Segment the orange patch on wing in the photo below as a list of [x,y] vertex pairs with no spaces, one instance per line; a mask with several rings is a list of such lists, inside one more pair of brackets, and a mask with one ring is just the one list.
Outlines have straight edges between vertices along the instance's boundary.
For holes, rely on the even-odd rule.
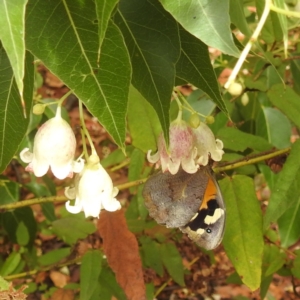
[[216,185],[214,181],[210,176],[209,178],[205,192],[201,205],[199,209],[206,209],[208,208],[207,204],[209,200],[217,198],[216,197],[217,193],[217,189]]

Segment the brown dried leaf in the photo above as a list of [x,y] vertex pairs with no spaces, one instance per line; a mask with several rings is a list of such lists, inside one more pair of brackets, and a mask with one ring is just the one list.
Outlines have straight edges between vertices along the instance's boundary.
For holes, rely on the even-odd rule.
[[98,223],[98,229],[100,234],[103,239],[103,248],[109,264],[113,271],[115,272],[117,281],[124,291],[129,300],[141,300],[146,299],[145,290],[145,285],[143,277],[142,265],[141,260],[139,255],[138,244],[134,234],[129,231],[126,222],[123,209],[118,211],[112,212],[102,211]]
[[69,276],[66,275],[58,271],[51,271],[50,273],[50,277],[56,287],[62,288],[67,284],[69,280]]
[[57,289],[52,295],[51,300],[74,300],[74,291],[72,290],[66,289],[68,290],[62,289]]
[[24,300],[28,297],[27,296],[25,293],[22,292],[28,287],[24,285],[17,290],[15,292],[12,285],[12,283],[11,283],[8,290],[4,291],[0,291],[0,300]]

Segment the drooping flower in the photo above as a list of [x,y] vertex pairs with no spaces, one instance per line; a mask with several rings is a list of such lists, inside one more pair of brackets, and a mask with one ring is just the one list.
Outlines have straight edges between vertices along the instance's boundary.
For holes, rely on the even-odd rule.
[[201,165],[207,165],[210,157],[215,161],[220,161],[224,152],[223,150],[223,144],[221,140],[216,140],[210,128],[205,123],[201,122],[197,128],[191,128],[186,122],[178,119],[171,123],[169,131],[170,141],[168,150],[162,133],[158,139],[158,152],[151,156],[151,150],[148,151],[147,157],[149,162],[156,163],[160,161],[163,172],[168,171],[173,175],[178,172],[180,165],[184,171],[191,174],[196,172]]
[[199,126],[197,128],[193,129],[192,129],[194,134],[195,140],[195,145],[197,149],[197,154],[196,158],[197,164],[202,165],[207,165],[210,157],[215,161],[219,161],[221,160],[224,153],[223,148],[223,143],[220,139],[215,139],[214,135],[210,128],[203,122],[201,122]]
[[23,149],[20,154],[20,158],[26,163],[29,163],[25,170],[34,173],[35,176],[40,177],[46,174],[49,168],[50,167],[55,177],[59,179],[64,179],[67,177],[72,177],[74,172],[80,172],[83,167],[83,161],[75,162],[74,158],[76,146],[76,141],[75,136],[71,127],[61,116],[61,107],[58,105],[56,116],[50,119],[39,128],[34,140],[33,152],[30,152],[28,148]]
[[189,127],[185,121],[178,119],[171,123],[169,131],[170,142],[169,145],[169,150],[167,149],[165,141],[163,134],[160,135],[158,139],[158,149],[157,153],[151,156],[151,150],[148,151],[147,157],[149,162],[154,163],[158,162],[160,159],[162,170],[163,172],[168,171],[172,174],[175,174],[179,171],[180,164],[184,170],[189,173],[195,173],[199,167],[195,163],[195,159],[197,152],[193,142],[194,138],[192,129]]
[[86,217],[92,216],[93,217],[99,217],[100,212],[103,208],[108,211],[115,211],[121,208],[120,203],[115,198],[118,193],[118,189],[114,187],[110,177],[99,161],[99,157],[93,153],[89,158],[87,163],[81,173],[76,175],[75,179],[74,186],[66,188],[65,195],[70,199],[75,199],[75,203],[72,207],[70,201],[66,202],[66,209],[71,213],[75,214],[84,211]]

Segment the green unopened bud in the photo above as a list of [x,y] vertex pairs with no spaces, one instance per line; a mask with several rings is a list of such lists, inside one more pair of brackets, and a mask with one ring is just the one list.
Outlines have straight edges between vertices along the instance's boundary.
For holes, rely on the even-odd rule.
[[233,83],[232,82],[228,88],[228,92],[233,96],[237,96],[241,95],[242,91],[243,91],[243,87],[240,83],[234,82]]
[[248,93],[244,93],[241,98],[241,102],[243,106],[246,106],[249,102],[249,98],[247,94]]
[[189,125],[193,128],[198,128],[198,127],[200,124],[200,119],[198,115],[198,114],[195,113],[191,115],[189,121]]
[[215,120],[213,116],[207,116],[206,121],[207,124],[213,124]]
[[37,104],[33,106],[33,112],[35,115],[39,115],[43,114],[45,109],[45,105],[43,104]]

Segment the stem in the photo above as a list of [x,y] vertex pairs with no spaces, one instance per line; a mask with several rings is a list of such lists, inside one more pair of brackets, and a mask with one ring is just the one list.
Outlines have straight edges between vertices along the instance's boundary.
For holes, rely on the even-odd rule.
[[226,89],[235,81],[236,77],[240,70],[251,48],[253,44],[257,39],[269,14],[270,10],[271,0],[265,0],[265,7],[263,13],[255,30],[245,47],[242,52],[233,70],[224,86]]
[[73,259],[61,264],[56,264],[58,263],[39,269],[31,270],[27,272],[5,276],[3,278],[6,280],[11,280],[26,277],[31,275],[35,275],[36,273],[44,271],[48,271],[54,268],[60,268],[74,264],[80,262],[82,258],[82,256],[76,257],[78,258]]
[[228,163],[228,165],[214,168],[213,169],[215,173],[219,173],[225,171],[231,170],[239,167],[251,164],[254,164],[271,158],[290,152],[291,148],[284,148],[286,149],[276,151],[274,152],[263,155],[255,155],[255,157],[250,157],[252,158],[246,157],[245,157],[240,161]]
[[[84,121],[83,108],[82,102],[83,101],[79,100],[79,107],[80,117],[82,128],[82,130],[84,134],[87,138],[89,142],[92,151],[92,155],[96,155],[98,156],[95,148],[89,133],[87,129]],[[85,145],[85,138],[83,138],[83,142]],[[87,157],[88,155],[86,151],[86,155]],[[85,148],[85,149],[87,152],[86,148],[86,145]]]
[[63,102],[68,96],[72,94],[72,93],[71,89],[70,91],[66,93],[63,97],[59,99],[57,104],[59,105],[57,106],[61,106]]
[[[213,168],[214,172],[218,173],[234,169],[246,165],[258,163],[265,160],[290,152],[291,148],[286,148],[281,150],[280,150],[269,153],[264,152],[251,156],[245,157],[237,161],[229,162],[225,165],[218,167]],[[2,205],[0,205],[0,210],[6,210],[15,209],[21,207],[50,202],[65,202],[69,200],[67,197],[63,196],[50,196],[52,197],[35,198]],[[148,178],[140,179],[115,186],[120,190],[123,190],[131,187],[140,185],[145,183]]]
[[274,6],[271,2],[269,8],[274,11],[291,17],[295,17],[300,18],[300,13],[295,11],[290,11]]

